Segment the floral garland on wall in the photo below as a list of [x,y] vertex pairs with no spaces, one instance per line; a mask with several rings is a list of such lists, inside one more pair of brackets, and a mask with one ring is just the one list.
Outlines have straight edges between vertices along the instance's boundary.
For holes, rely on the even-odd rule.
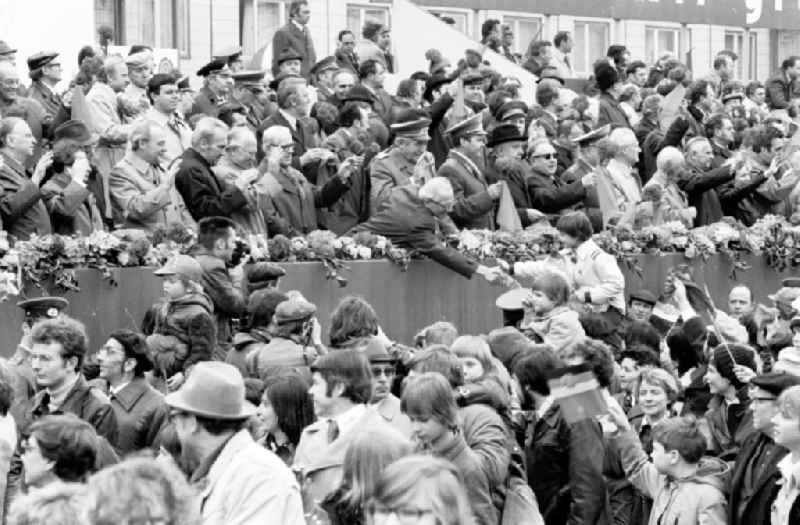
[[[158,267],[175,254],[189,252],[196,241],[196,233],[182,225],[171,225],[148,235],[138,230],[119,230],[112,232],[96,232],[87,237],[54,235],[37,236],[11,244],[4,231],[0,231],[0,300],[19,294],[24,281],[41,287],[50,278],[59,289],[78,291],[79,287],[74,270],[78,268],[95,268],[114,284],[112,268],[145,266]],[[772,268],[782,271],[800,266],[800,228],[777,216],[766,216],[749,228],[728,220],[689,230],[680,221],[634,229],[628,226],[609,229],[593,236],[598,245],[637,271],[636,255],[646,254],[683,253],[687,259],[706,259],[715,254],[728,255],[734,263],[734,271],[748,268],[740,255],[747,253],[764,255]],[[349,270],[345,261],[387,259],[407,269],[416,253],[395,246],[384,237],[364,232],[351,236],[337,236],[329,231],[314,231],[303,237],[274,236],[267,242],[255,236],[239,239],[237,262],[291,262],[320,261],[325,265],[328,277],[343,286],[348,284],[344,272]],[[556,229],[549,225],[538,224],[516,233],[482,230],[464,230],[446,240],[450,246],[468,256],[478,259],[500,259],[509,263],[540,259],[557,254],[564,249]]]

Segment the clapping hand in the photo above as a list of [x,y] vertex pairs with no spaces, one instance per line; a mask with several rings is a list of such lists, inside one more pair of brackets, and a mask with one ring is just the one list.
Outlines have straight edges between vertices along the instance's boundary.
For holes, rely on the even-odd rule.
[[53,154],[51,150],[42,156],[37,163],[32,174],[31,181],[38,186],[41,182],[44,176],[47,169],[52,165],[53,161]]

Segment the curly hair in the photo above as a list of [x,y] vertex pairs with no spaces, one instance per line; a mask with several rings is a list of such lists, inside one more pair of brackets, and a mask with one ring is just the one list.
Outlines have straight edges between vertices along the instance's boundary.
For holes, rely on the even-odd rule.
[[351,295],[345,297],[338,303],[331,316],[330,339],[331,346],[338,347],[343,345],[350,339],[377,335],[379,323],[377,315],[371,305],[361,297]]
[[63,316],[53,319],[46,319],[38,322],[32,327],[31,339],[34,344],[44,344],[57,343],[61,345],[61,357],[65,360],[75,357],[77,361],[76,370],[80,369],[88,349],[88,340],[85,327],[81,322],[67,316]]
[[580,361],[589,365],[596,377],[600,386],[606,388],[610,386],[614,378],[615,371],[613,354],[607,345],[600,341],[589,338],[582,338],[572,343],[563,350],[564,360],[576,365],[573,361]]

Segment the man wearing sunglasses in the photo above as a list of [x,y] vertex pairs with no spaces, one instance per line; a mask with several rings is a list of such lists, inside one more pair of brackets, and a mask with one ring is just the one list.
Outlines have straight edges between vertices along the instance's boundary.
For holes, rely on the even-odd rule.
[[588,173],[578,180],[570,183],[565,183],[556,175],[557,165],[557,154],[555,149],[548,139],[540,138],[529,144],[528,161],[532,169],[532,173],[528,180],[528,186],[531,197],[531,202],[534,208],[547,214],[557,214],[582,202],[586,196],[587,190],[595,185],[595,173]]
[[396,377],[396,359],[389,354],[383,344],[373,338],[366,348],[365,353],[368,358],[372,373],[372,397],[370,403],[389,425],[406,437],[411,437],[411,424],[408,416],[402,413],[400,406],[400,399],[390,392]]

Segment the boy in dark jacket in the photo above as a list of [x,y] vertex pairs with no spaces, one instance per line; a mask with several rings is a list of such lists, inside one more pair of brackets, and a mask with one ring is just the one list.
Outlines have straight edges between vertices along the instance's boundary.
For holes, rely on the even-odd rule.
[[183,382],[189,368],[199,361],[211,360],[216,342],[216,327],[213,315],[213,305],[200,284],[202,277],[202,267],[195,259],[187,255],[177,255],[168,261],[165,266],[153,273],[163,277],[164,301],[155,306],[155,320],[154,331],[147,339],[155,367],[155,375],[166,380],[166,386],[171,390],[177,389]]

